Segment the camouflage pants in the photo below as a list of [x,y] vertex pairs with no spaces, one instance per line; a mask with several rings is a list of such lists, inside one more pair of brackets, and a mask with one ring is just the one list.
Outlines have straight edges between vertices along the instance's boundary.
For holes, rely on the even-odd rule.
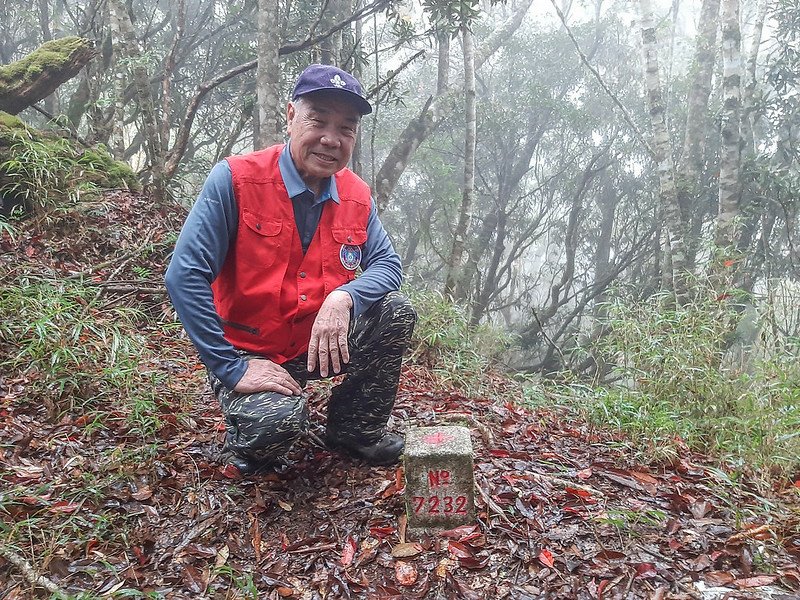
[[[369,444],[381,439],[395,401],[402,359],[416,322],[416,313],[407,299],[397,292],[391,292],[350,323],[348,334],[350,362],[342,367],[347,375],[341,383],[332,389],[327,408],[327,436],[350,443]],[[308,427],[307,396],[288,396],[277,392],[239,393],[227,388],[211,373],[208,379],[225,415],[226,432],[225,449],[249,459],[268,462],[283,456]],[[320,379],[319,369],[311,373],[307,371],[307,353],[281,365],[304,388],[308,380]],[[258,357],[254,355],[243,355],[247,359]]]

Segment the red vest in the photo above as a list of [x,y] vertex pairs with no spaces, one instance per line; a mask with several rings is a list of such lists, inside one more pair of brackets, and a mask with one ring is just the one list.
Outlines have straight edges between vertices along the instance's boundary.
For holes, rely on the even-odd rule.
[[306,352],[314,320],[325,298],[331,291],[355,278],[354,259],[358,259],[358,247],[366,242],[366,227],[371,205],[371,197],[368,185],[346,168],[335,174],[340,203],[325,201],[317,230],[304,256],[294,217],[293,205],[280,174],[278,162],[283,146],[279,145],[242,156],[228,157],[238,211],[238,232],[228,251],[222,270],[212,285],[216,309],[222,320],[225,338],[237,348],[257,353],[281,364]]

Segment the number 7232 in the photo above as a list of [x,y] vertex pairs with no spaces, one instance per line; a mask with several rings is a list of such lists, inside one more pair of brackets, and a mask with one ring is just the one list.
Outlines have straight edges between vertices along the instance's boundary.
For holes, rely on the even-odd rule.
[[434,514],[442,514],[446,515],[450,514],[465,515],[467,512],[467,497],[462,495],[454,497],[445,495],[441,497],[434,495],[428,497],[416,496],[412,497],[413,508],[415,513]]

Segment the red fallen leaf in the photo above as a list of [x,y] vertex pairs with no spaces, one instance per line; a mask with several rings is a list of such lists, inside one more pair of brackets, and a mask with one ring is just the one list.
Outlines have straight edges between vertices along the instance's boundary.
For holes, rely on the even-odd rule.
[[148,561],[148,558],[140,546],[133,546],[132,550],[138,561],[140,566],[146,565]]
[[463,537],[467,536],[479,531],[478,525],[463,525],[458,527],[440,532],[439,535],[446,538],[453,539],[457,539],[463,541]]
[[584,501],[588,504],[594,504],[597,502],[587,490],[570,487],[566,487],[565,491],[567,495],[582,499]]
[[474,558],[474,554],[470,548],[466,545],[456,541],[450,541],[448,545],[448,549],[450,553],[459,558]]
[[591,466],[581,470],[576,473],[576,475],[579,479],[584,480],[585,480],[591,477],[593,473],[592,474],[592,470]]
[[652,578],[657,576],[657,571],[655,567],[652,563],[641,563],[636,566],[636,573],[635,577],[640,577],[645,579]]
[[395,564],[395,579],[398,584],[405,586],[412,586],[418,580],[418,574],[416,568],[413,564],[407,563],[403,561],[397,561]]
[[622,559],[627,557],[627,555],[621,552],[609,549],[604,549],[599,552],[593,557],[603,560],[617,560]]
[[756,576],[733,581],[733,584],[740,589],[754,588],[769,585],[777,580],[779,576],[767,575]]
[[724,268],[725,267],[730,267],[737,263],[735,262],[737,261],[730,259],[723,261]]
[[508,450],[500,449],[492,449],[488,451],[490,455],[491,456],[499,458],[507,458],[510,456],[510,452]]
[[89,553],[98,545],[98,541],[96,539],[92,538],[92,539],[88,540],[86,546],[85,551],[85,555],[88,559]]
[[344,547],[342,552],[341,563],[345,568],[350,565],[354,559],[357,548],[357,544],[355,540],[350,536],[348,536],[345,542]]
[[490,558],[488,555],[481,558],[474,557],[470,558],[459,558],[458,560],[459,566],[469,569],[474,570],[479,570],[485,568],[489,562]]
[[554,561],[552,553],[548,549],[544,549],[538,554],[538,559],[546,566],[552,568],[554,567]]
[[603,593],[605,589],[609,584],[611,580],[603,580],[598,584],[597,589],[597,596],[598,600],[602,600],[603,596]]
[[383,538],[393,534],[396,532],[396,528],[392,526],[375,526],[370,528],[370,536],[380,539],[384,539]]
[[64,501],[58,501],[48,508],[49,511],[56,514],[70,514],[78,510],[81,506],[81,504]]
[[223,477],[230,479],[241,479],[242,477],[241,473],[238,468],[234,465],[229,463],[225,465],[225,467],[221,469],[221,473]]
[[794,482],[794,486],[798,488],[800,488],[800,480],[798,480]]
[[703,579],[706,584],[713,586],[725,586],[734,581],[735,577],[728,571],[712,571],[703,575]]

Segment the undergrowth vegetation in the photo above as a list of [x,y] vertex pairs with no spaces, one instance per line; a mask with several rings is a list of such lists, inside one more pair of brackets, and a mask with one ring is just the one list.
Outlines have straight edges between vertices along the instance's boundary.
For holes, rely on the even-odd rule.
[[747,310],[709,297],[675,308],[658,295],[643,301],[616,300],[607,304],[604,324],[607,334],[598,341],[593,351],[605,369],[604,383],[570,385],[568,394],[558,394],[560,400],[599,425],[615,427],[625,432],[650,455],[659,458],[672,458],[685,447],[717,455],[733,468],[766,477],[788,475],[800,466],[800,366],[796,361],[798,339],[776,334],[767,321],[768,311]]
[[477,327],[471,326],[466,309],[445,299],[441,293],[434,291],[408,289],[404,291],[408,296],[418,315],[410,352],[410,360],[423,364],[431,369],[441,380],[459,385],[469,393],[478,393],[485,383],[485,373],[514,341],[514,336],[484,324]]
[[42,404],[54,420],[68,412],[90,415],[113,408],[128,421],[128,426],[147,438],[160,426],[154,401],[154,385],[165,377],[154,370],[142,369],[147,359],[153,358],[144,338],[137,330],[144,316],[134,309],[122,306],[101,310],[96,291],[73,281],[59,281],[41,276],[25,275],[4,281],[6,288],[0,298],[0,349],[0,370],[26,378],[26,402]]
[[139,189],[139,184],[135,175],[127,165],[113,159],[103,147],[91,148],[81,148],[65,138],[50,137],[25,126],[7,127],[7,120],[0,120],[0,193],[6,213],[14,206],[23,212],[43,213],[57,209],[63,210],[85,198],[97,198],[102,188]]

